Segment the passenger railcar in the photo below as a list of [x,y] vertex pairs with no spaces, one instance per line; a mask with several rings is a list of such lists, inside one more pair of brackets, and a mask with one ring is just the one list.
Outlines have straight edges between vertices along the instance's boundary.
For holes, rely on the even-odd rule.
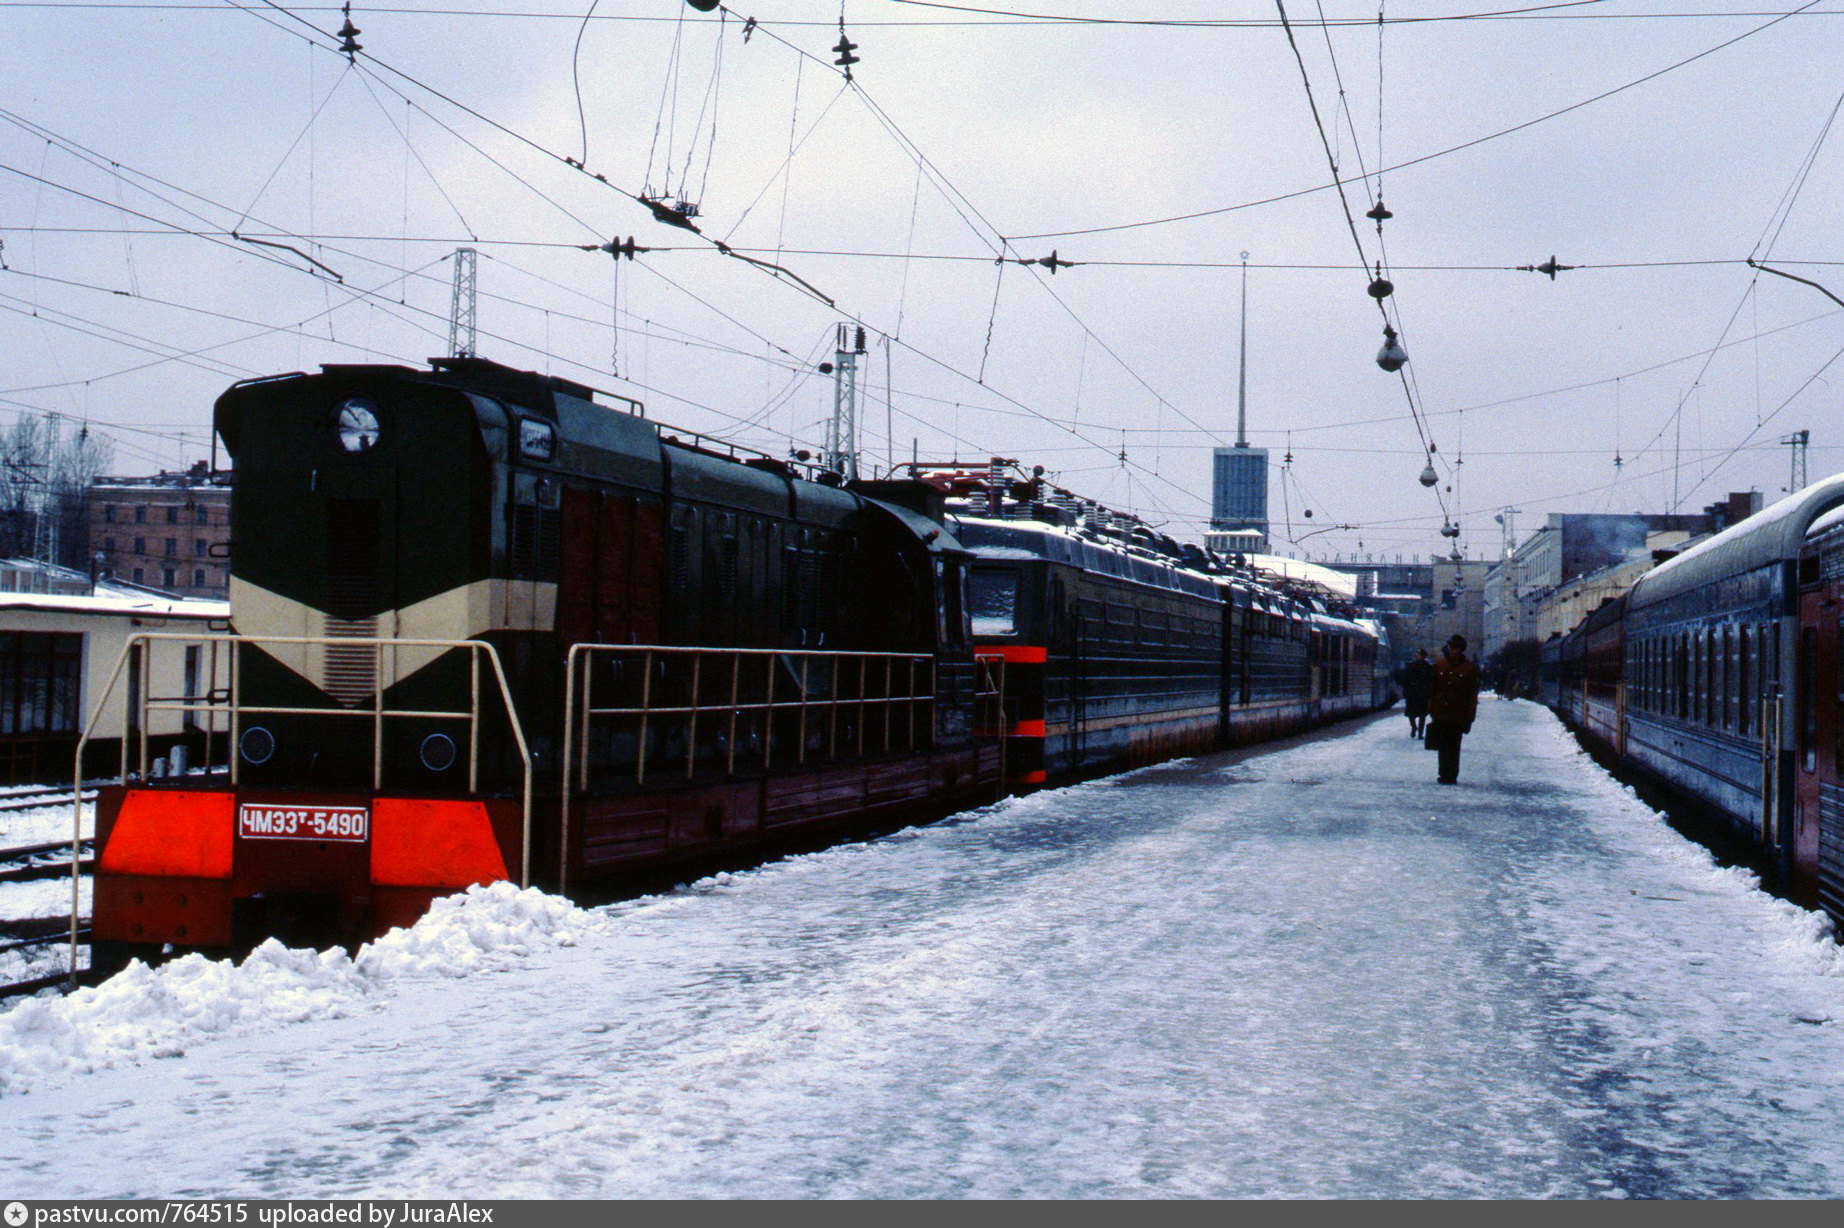
[[1844,919],[1844,788],[1840,784],[1840,603],[1844,601],[1844,511],[1844,474],[1816,484],[1685,551],[1640,578],[1621,603],[1610,603],[1545,654],[1545,701],[1639,774],[1725,821],[1769,858],[1792,897]]
[[1040,509],[1048,520],[1030,516],[1028,503],[1013,520],[963,514],[955,519],[957,535],[973,553],[972,590],[975,641],[1006,660],[1007,765],[1010,785],[1020,787],[1276,737],[1377,706],[1377,631],[1329,612],[1277,581],[1263,580],[1132,528],[1092,527],[1086,517],[1067,525],[1058,508]]
[[1140,763],[1213,749],[1218,743],[1223,685],[1225,603],[1221,584],[1172,560],[1144,557],[1045,523],[959,517],[956,534],[973,553],[972,585],[975,640],[1006,659],[1008,777],[1014,786],[1035,784],[1109,766]]

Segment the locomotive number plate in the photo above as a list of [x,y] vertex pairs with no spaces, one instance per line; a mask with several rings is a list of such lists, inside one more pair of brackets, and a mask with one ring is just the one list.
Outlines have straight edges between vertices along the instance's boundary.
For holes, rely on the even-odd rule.
[[369,833],[369,810],[362,806],[294,806],[244,803],[239,806],[239,835],[244,838],[265,839],[289,839],[365,843]]

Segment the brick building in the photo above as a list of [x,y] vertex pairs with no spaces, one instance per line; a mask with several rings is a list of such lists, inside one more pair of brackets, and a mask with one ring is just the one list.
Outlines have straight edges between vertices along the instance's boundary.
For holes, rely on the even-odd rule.
[[228,473],[212,474],[203,460],[185,471],[164,472],[148,477],[97,477],[88,490],[90,558],[97,574],[182,596],[228,599],[231,492]]

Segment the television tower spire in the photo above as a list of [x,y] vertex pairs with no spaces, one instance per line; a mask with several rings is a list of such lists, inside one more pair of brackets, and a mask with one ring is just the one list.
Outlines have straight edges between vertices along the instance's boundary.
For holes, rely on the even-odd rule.
[[1241,254],[1242,264],[1240,362],[1238,406],[1238,434],[1235,446],[1239,448],[1249,447],[1246,437],[1246,369],[1247,265],[1249,253],[1244,250]]

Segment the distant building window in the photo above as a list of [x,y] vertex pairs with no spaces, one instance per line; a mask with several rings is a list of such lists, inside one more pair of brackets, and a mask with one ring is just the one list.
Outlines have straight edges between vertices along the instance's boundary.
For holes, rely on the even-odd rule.
[[175,505],[171,505],[166,508],[166,521],[170,524],[177,524],[179,520],[179,508]]
[[195,556],[200,557],[204,557],[208,555],[209,545],[207,539],[195,539]]
[[175,557],[177,554],[177,539],[171,538],[165,540],[165,555],[169,557]]
[[176,581],[176,577],[174,569],[170,568],[163,569],[163,586],[170,589],[175,586]]
[[147,516],[147,508],[144,506],[137,506],[135,510],[135,523],[142,524],[146,522]]
[[209,523],[209,509],[205,506],[198,506],[195,512],[197,524],[205,524]]
[[141,568],[135,568],[133,571],[133,582],[137,584],[144,584],[144,570]]
[[104,517],[105,523],[115,524],[115,513],[116,509],[113,504],[108,504],[104,506]]
[[195,570],[193,574],[192,587],[197,588],[204,588],[206,583],[204,570]]
[[0,633],[0,735],[75,731],[78,722],[82,636],[77,634],[20,632]]
[[134,554],[141,555],[145,554],[145,539],[137,536],[134,540]]
[[104,537],[104,552],[108,554],[113,554],[115,550],[115,539],[112,537]]

